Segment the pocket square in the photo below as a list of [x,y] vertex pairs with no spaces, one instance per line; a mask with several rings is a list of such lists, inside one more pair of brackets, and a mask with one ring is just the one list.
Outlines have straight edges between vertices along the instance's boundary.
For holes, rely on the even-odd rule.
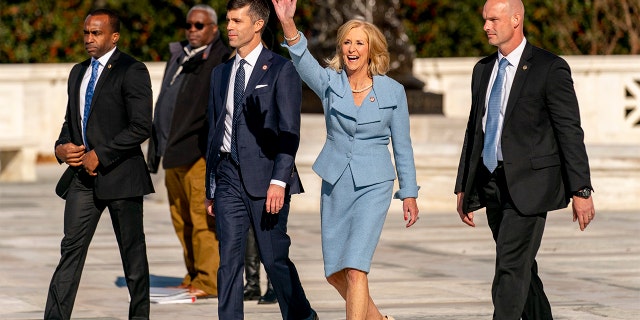
[[258,84],[255,88],[255,89],[264,88],[262,87],[266,87],[269,85],[265,84],[261,84],[259,86]]

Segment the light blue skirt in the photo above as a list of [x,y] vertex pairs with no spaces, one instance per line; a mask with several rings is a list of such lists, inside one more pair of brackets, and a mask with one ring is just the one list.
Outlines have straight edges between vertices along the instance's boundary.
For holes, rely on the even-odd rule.
[[371,261],[380,237],[392,197],[393,185],[393,180],[387,181],[364,187],[355,187],[350,167],[348,167],[334,186],[323,180],[321,191],[321,222],[322,246],[325,275],[327,277],[345,268],[357,269],[369,273]]

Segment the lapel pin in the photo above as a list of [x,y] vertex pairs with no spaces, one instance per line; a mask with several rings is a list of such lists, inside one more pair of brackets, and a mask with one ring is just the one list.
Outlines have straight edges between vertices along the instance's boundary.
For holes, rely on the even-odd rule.
[[526,66],[525,64],[522,68],[523,70],[527,70],[528,68],[527,64]]
[[369,102],[374,102],[375,101],[375,97],[373,96],[371,96],[369,100],[371,101]]
[[106,67],[109,69],[113,68],[112,67],[112,64],[110,64]]
[[262,68],[262,70],[266,71],[268,69],[267,65],[263,65]]

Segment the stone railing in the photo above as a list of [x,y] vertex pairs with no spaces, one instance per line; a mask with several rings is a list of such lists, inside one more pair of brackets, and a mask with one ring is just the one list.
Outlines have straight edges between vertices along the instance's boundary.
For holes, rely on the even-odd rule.
[[[588,144],[640,144],[640,56],[566,56],[572,70],[576,90],[580,104],[583,126]],[[13,140],[27,140],[34,144],[39,155],[52,153],[52,144],[59,132],[60,125],[63,120],[67,98],[66,93],[67,76],[73,64],[0,64],[0,130],[2,134],[0,141]],[[425,91],[443,94],[443,111],[445,117],[458,120],[467,118],[470,104],[470,80],[472,68],[478,58],[437,58],[433,59],[416,59],[414,63],[414,72],[417,78],[426,83]],[[157,94],[165,64],[161,62],[147,63],[151,76],[155,99]]]
[[[60,127],[64,119],[67,97],[67,79],[73,64],[0,64],[0,181],[32,181],[36,179],[35,166],[37,155],[53,156],[53,145],[60,131]],[[149,66],[154,88],[159,88],[165,63],[150,63]],[[154,99],[158,93],[154,91]]]
[[[640,56],[566,56],[565,58],[571,67],[574,85],[580,106],[582,124],[585,131],[586,144],[640,144]],[[471,75],[473,66],[479,60],[476,58],[439,58],[435,59],[417,59],[414,63],[414,75],[427,84],[424,90],[444,94],[443,107],[444,115],[449,118],[467,118],[471,102]]]
[[[640,209],[640,140],[640,56],[568,56],[579,101],[598,205],[602,209]],[[0,181],[22,181],[35,180],[35,155],[51,156],[63,120],[67,98],[67,78],[73,64],[0,64]],[[470,76],[477,58],[440,58],[436,59],[417,59],[414,63],[414,75],[426,83],[425,90],[443,96],[443,115],[411,115],[411,132],[414,148],[419,182],[423,187],[420,198],[421,208],[434,209],[454,209],[453,187],[462,138],[470,104]],[[303,114],[302,141],[297,161],[307,192],[303,199],[311,199],[311,204],[318,205],[319,181],[310,168],[324,141],[324,122],[319,114]],[[147,63],[151,75],[155,101],[164,69],[164,63]]]

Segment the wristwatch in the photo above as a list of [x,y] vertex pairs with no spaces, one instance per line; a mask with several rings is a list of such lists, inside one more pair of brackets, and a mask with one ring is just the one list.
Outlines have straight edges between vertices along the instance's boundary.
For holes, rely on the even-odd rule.
[[575,192],[574,195],[582,198],[587,199],[591,196],[592,190],[592,189],[588,187],[585,187]]

